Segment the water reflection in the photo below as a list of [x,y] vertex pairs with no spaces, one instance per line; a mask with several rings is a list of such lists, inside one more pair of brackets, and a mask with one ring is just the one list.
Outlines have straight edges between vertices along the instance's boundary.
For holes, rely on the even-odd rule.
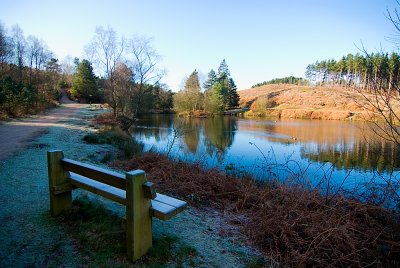
[[275,135],[264,135],[264,138],[271,142],[288,144],[293,143],[301,143],[300,153],[302,158],[308,159],[314,162],[324,163],[329,162],[335,164],[336,168],[346,170],[355,169],[365,171],[391,172],[400,168],[400,150],[393,144],[375,135],[366,123],[356,122],[355,123],[339,121],[313,121],[309,120],[283,121],[261,121],[249,120],[241,124],[240,131],[247,131],[267,133],[272,133]]
[[393,143],[390,143],[383,140],[358,140],[353,144],[349,144],[343,143],[334,145],[328,144],[323,145],[317,144],[309,145],[311,144],[306,144],[302,149],[301,153],[303,157],[310,159],[315,162],[323,163],[328,162],[334,163],[337,168],[346,170],[355,169],[365,171],[374,171],[390,173],[399,168],[400,151],[395,147]]
[[202,120],[205,140],[204,140],[207,149],[207,153],[211,156],[216,155],[220,163],[224,160],[225,153],[227,148],[231,147],[232,143],[233,143],[235,134],[237,129],[237,122],[236,118],[227,116],[225,117],[216,117],[204,120]]
[[142,136],[147,139],[154,139],[157,143],[167,139],[170,134],[169,131],[174,122],[173,117],[169,116],[153,116],[151,117],[147,117],[140,120],[139,126],[134,127],[130,130],[136,135]]
[[165,152],[167,147],[174,141],[174,148],[170,156],[192,160],[203,158],[206,165],[223,167],[232,164],[243,166],[250,172],[254,172],[254,166],[261,161],[260,151],[252,148],[249,142],[257,144],[263,154],[273,151],[276,161],[283,161],[290,157],[301,165],[307,165],[310,161],[314,163],[333,163],[338,175],[344,177],[338,170],[346,171],[351,170],[366,173],[376,171],[389,173],[400,168],[400,151],[393,145],[374,136],[372,131],[365,124],[358,122],[308,120],[280,120],[276,121],[241,119],[226,116],[203,119],[199,118],[179,118],[172,115],[155,115],[141,119],[132,131],[135,137],[146,144],[147,148]]
[[274,134],[266,137],[269,141],[278,142],[285,142],[294,141],[303,143],[336,144],[341,142],[350,143],[359,138],[356,133],[361,134],[363,129],[365,128],[362,124],[339,121],[306,120],[281,120],[277,121],[255,120],[242,120],[240,130]]
[[141,119],[137,125],[131,130],[134,136],[149,139],[153,139],[158,143],[161,148],[163,144],[166,146],[173,140],[173,136],[178,139],[174,141],[185,145],[185,149],[190,153],[194,155],[199,152],[199,143],[205,146],[207,154],[210,156],[216,155],[220,161],[223,161],[226,150],[233,144],[235,134],[237,130],[237,120],[233,117],[217,117],[204,119],[200,118],[181,118],[168,115],[153,115]]

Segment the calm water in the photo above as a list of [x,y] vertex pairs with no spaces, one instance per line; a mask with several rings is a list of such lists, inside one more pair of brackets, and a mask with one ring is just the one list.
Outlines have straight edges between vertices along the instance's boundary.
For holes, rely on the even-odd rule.
[[232,117],[219,117],[202,119],[198,118],[180,118],[173,115],[152,115],[140,120],[133,130],[133,136],[145,144],[145,150],[154,150],[187,161],[198,162],[207,167],[217,167],[236,174],[250,173],[260,179],[268,179],[272,177],[277,177],[281,180],[288,178],[294,178],[304,181],[309,181],[315,184],[322,182],[351,187],[375,178],[379,181],[380,176],[398,175],[400,168],[400,152],[389,143],[375,137],[370,129],[366,124],[358,122],[307,120],[281,120],[275,121],[265,120],[243,119]]

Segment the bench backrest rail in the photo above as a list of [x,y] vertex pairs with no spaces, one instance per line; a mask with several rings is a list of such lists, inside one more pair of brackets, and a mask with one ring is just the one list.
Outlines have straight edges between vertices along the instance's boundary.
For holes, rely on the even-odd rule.
[[76,161],[69,159],[64,158],[60,160],[64,170],[73,172],[82,176],[93,179],[100,182],[107,184],[120,189],[125,190],[126,188],[126,180],[125,176],[119,173],[87,164]]

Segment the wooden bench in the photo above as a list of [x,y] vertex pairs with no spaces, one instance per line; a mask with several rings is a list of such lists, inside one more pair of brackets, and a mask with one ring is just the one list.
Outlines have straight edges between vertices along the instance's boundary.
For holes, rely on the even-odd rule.
[[167,220],[184,210],[187,206],[186,202],[156,192],[153,184],[147,181],[144,171],[138,170],[127,172],[123,175],[119,173],[104,169],[91,165],[64,158],[63,152],[59,150],[52,150],[47,152],[50,200],[50,211],[52,216],[57,216],[64,211],[70,210],[72,206],[72,190],[79,188],[89,191],[126,206],[126,218],[127,254],[129,259],[134,261],[145,255],[152,245],[152,216],[163,220]]

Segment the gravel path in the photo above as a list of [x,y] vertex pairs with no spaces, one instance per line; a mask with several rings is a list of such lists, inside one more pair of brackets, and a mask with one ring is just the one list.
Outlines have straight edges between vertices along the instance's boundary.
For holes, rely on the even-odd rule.
[[[71,238],[62,226],[57,225],[57,221],[49,216],[48,184],[47,179],[46,151],[50,149],[61,149],[67,157],[85,162],[91,162],[92,156],[113,149],[107,145],[91,145],[82,142],[82,137],[89,131],[94,131],[88,125],[87,120],[83,120],[96,114],[87,105],[73,104],[65,104],[64,107],[55,110],[43,117],[25,120],[17,123],[19,132],[24,124],[40,132],[29,131],[29,138],[17,139],[17,145],[24,146],[22,150],[7,151],[9,157],[3,157],[3,163],[0,167],[0,267],[86,267],[85,256],[80,255]],[[181,241],[196,248],[199,254],[195,262],[200,267],[245,267],[247,263],[255,258],[254,251],[244,246],[242,238],[227,231],[224,221],[214,212],[204,213],[194,209],[189,209],[171,220],[165,222],[153,219],[153,231],[154,237],[166,235],[177,235]],[[107,207],[122,215],[125,207],[83,191],[75,190],[73,196],[86,195],[101,202]],[[7,133],[7,128],[13,129],[14,123],[7,123],[1,127]],[[9,142],[2,139],[2,144]]]

